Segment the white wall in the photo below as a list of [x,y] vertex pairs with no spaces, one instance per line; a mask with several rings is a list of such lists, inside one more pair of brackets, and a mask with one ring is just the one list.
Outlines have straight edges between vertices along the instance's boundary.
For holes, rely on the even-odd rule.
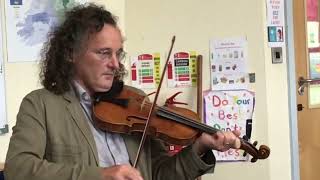
[[[208,65],[209,39],[214,38],[220,38],[246,36],[248,41],[249,71],[256,73],[256,83],[251,84],[251,89],[256,92],[256,106],[253,127],[253,139],[270,146],[271,154],[268,160],[259,161],[255,164],[247,163],[219,163],[216,168],[215,173],[203,176],[202,180],[216,179],[231,180],[235,179],[257,180],[287,180],[291,179],[289,132],[287,72],[286,63],[275,65],[271,63],[270,50],[267,46],[266,33],[265,0],[243,0],[239,1],[229,0],[204,0],[198,1],[192,0],[94,0],[105,5],[119,17],[121,27],[126,30],[126,50],[131,54],[139,53],[143,51],[150,51],[167,52],[172,35],[177,35],[175,49],[186,49],[195,50],[204,56],[204,71],[203,88],[207,90],[210,86],[209,71]],[[0,162],[4,162],[11,132],[16,120],[16,115],[22,98],[33,89],[40,87],[38,80],[38,65],[34,63],[7,63],[7,53],[5,53],[5,68],[6,88],[7,108],[10,133],[0,137]],[[195,111],[196,105],[194,100],[196,89],[165,89],[161,93],[160,104],[168,96],[180,90],[184,91],[178,100],[186,100]],[[4,8],[4,1],[0,1],[0,8]],[[6,52],[6,42],[4,37],[4,52]]]
[[[248,41],[249,71],[256,73],[256,83],[251,84],[251,90],[256,91],[256,106],[253,127],[253,140],[257,140],[270,146],[271,150],[271,154],[268,160],[263,160],[253,164],[247,162],[225,163],[219,163],[216,168],[215,173],[203,176],[203,180],[216,179],[230,180],[239,179],[254,180],[258,179],[263,180],[287,180],[291,179],[290,160],[288,103],[286,62],[282,64],[271,64],[270,50],[267,46],[265,0],[243,0],[239,1],[229,0],[218,1],[208,0],[136,0],[134,1],[126,1],[126,18],[126,26],[127,50],[129,55],[135,55],[142,52],[154,52],[167,53],[169,48],[171,37],[176,34],[176,39],[175,50],[195,50],[204,56],[203,69],[203,88],[207,90],[210,86],[209,69],[209,39],[236,37],[246,36]],[[180,90],[184,92],[179,98],[179,100],[188,102],[195,111],[196,107],[196,89],[169,89],[164,84],[159,104],[167,97]]]
[[2,31],[4,32],[3,39],[4,64],[5,81],[6,89],[6,101],[7,115],[9,126],[9,133],[4,135],[0,135],[0,162],[4,162],[9,142],[9,139],[11,135],[11,129],[15,123],[16,119],[16,115],[21,101],[24,95],[31,90],[39,86],[38,82],[37,69],[35,63],[7,63],[7,55],[5,27],[4,8],[4,1],[0,1],[0,5],[2,13]]
[[[23,97],[32,90],[41,87],[39,80],[39,68],[38,64],[33,62],[15,63],[8,63],[7,58],[6,36],[4,33],[3,43],[5,76],[6,86],[7,115],[8,120],[9,124],[9,133],[0,136],[0,163],[4,162],[9,143],[10,137],[12,132],[12,128],[15,124],[16,120],[16,115]],[[119,24],[121,28],[124,28],[124,0],[90,0],[93,2],[97,2],[103,5],[113,13],[119,17]],[[3,32],[5,32],[5,21],[4,14],[2,14]],[[0,1],[0,7],[3,13],[4,11],[4,1]]]

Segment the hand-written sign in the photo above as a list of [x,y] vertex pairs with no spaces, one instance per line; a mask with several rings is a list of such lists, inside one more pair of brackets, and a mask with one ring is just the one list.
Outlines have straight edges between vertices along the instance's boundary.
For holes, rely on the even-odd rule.
[[[254,93],[246,90],[237,90],[235,91],[206,91],[204,94],[204,119],[206,124],[215,128],[223,131],[227,131],[240,130],[242,136],[243,136],[249,133],[245,131],[251,131],[251,127],[247,129],[248,121],[249,119],[251,126],[252,117],[254,109],[254,100],[255,96]],[[239,150],[230,149],[229,151],[225,152],[220,152],[214,151],[215,156],[218,161],[232,161],[247,160],[247,157],[243,157]]]

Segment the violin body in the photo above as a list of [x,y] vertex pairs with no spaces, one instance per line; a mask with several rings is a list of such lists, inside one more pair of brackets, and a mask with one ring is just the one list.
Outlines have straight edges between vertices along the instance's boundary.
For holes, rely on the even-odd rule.
[[[124,86],[121,92],[113,98],[116,99],[127,99],[128,101],[126,105],[124,106],[117,104],[111,102],[101,101],[95,104],[93,111],[96,125],[100,128],[107,131],[120,133],[131,134],[139,134],[143,133],[147,120],[148,114],[150,110],[150,103],[145,95],[141,95],[133,88],[128,86]],[[193,128],[186,125],[180,124],[173,121],[169,119],[157,115],[157,110],[160,107],[156,107],[155,111],[152,114],[150,121],[149,127],[147,130],[147,134],[165,141],[172,144],[181,145],[187,145],[192,143],[200,134],[199,130]],[[196,121],[200,122],[200,119],[197,114],[192,111],[188,109],[170,106],[169,110],[175,111],[184,116],[190,117]]]

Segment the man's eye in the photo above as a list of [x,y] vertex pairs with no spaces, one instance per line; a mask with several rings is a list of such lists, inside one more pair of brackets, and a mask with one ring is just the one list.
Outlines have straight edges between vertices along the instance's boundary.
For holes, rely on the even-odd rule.
[[112,56],[112,52],[108,51],[97,51],[97,53],[102,59],[109,58]]
[[98,51],[98,54],[105,55],[109,55],[107,54],[111,55],[112,53],[108,51]]
[[120,52],[116,52],[118,53],[116,54],[118,59],[122,60],[125,56],[127,54],[123,51],[118,51]]

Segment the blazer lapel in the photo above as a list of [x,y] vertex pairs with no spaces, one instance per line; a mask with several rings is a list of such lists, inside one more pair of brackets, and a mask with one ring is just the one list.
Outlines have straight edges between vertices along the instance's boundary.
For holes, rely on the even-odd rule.
[[99,160],[97,150],[94,139],[93,135],[87,123],[87,120],[85,115],[83,111],[79,101],[76,97],[75,93],[72,91],[70,91],[66,93],[65,92],[64,97],[65,99],[70,102],[67,106],[67,108],[76,124],[84,136],[90,146],[91,149],[94,155],[95,160],[97,165],[99,165]]
[[136,136],[132,136],[124,134],[125,135],[122,135],[123,138],[126,145],[130,161],[131,164],[133,165],[134,162],[137,154],[140,142],[140,141]]
[[[147,166],[152,163],[151,162],[151,157],[147,154],[151,155],[151,153],[149,148],[150,147],[145,144],[145,145],[142,149],[137,166],[136,168],[140,171],[141,175],[147,179],[151,179],[151,166]],[[125,135],[127,134],[123,135],[122,136],[125,142],[129,156],[130,162],[133,167],[134,163],[134,162],[136,158],[140,142],[141,138],[141,136],[139,136]]]

